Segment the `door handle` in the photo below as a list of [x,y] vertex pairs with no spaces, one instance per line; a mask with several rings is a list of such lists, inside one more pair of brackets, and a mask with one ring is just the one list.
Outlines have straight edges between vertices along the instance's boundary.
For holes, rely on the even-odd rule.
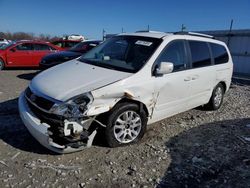
[[192,78],[192,80],[195,80],[199,78],[199,75],[193,75]]
[[190,81],[191,79],[191,77],[188,77],[184,78],[184,81]]

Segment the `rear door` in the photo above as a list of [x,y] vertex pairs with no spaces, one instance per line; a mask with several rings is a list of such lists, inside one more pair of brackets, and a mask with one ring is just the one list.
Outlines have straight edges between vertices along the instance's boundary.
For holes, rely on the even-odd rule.
[[215,68],[213,65],[211,53],[209,46],[207,42],[191,40],[188,41],[189,50],[191,58],[191,72],[190,77],[188,77],[187,81],[190,85],[190,89],[189,94],[190,92],[189,108],[193,108],[203,104],[207,103],[211,96],[211,95],[216,77],[215,72]]
[[15,47],[11,48],[7,51],[7,62],[9,65],[10,66],[30,66],[33,60],[32,58],[33,46],[31,43],[20,43],[22,44],[17,44]]
[[35,66],[39,66],[39,64],[42,58],[43,57],[48,54],[53,52],[53,50],[49,45],[40,43],[34,43],[33,59],[32,65]]

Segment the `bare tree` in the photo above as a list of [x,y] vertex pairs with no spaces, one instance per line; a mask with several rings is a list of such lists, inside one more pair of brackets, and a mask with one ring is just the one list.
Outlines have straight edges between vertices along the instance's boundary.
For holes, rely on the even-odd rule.
[[0,38],[4,38],[10,40],[40,40],[51,41],[53,38],[53,40],[58,39],[60,38],[57,36],[52,36],[48,34],[39,34],[37,37],[34,33],[20,32],[16,32],[12,33],[8,31],[9,32],[0,32]]

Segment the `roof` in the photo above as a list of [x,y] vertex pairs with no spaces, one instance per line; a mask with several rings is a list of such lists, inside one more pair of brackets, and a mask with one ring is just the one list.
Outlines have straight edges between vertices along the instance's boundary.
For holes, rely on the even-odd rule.
[[50,41],[52,42],[82,42],[82,40],[74,39],[57,39],[55,40]]
[[48,41],[36,40],[17,40],[16,43],[23,43],[27,42],[32,43],[50,43]]
[[168,35],[172,35],[171,33],[167,33],[154,31],[138,31],[140,32],[130,33],[122,33],[117,35],[122,36],[140,36],[147,37],[158,38],[162,38]]

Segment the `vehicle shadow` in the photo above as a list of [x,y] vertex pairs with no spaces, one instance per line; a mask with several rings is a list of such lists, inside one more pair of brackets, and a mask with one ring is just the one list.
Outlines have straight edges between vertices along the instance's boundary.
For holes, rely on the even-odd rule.
[[161,180],[157,186],[158,188],[169,187],[228,187],[246,187],[250,185],[250,142],[246,141],[243,137],[250,137],[250,129],[245,125],[250,124],[250,118],[246,118],[244,119],[238,119],[209,123],[187,130],[172,138],[166,143],[166,149],[168,150],[171,157],[171,162]]
[[19,115],[18,108],[18,100],[17,98],[4,102],[0,103],[0,140],[1,140],[6,143],[15,148],[25,151],[40,154],[48,154],[55,155],[56,153],[50,151],[42,146],[31,136],[26,128],[23,123]]
[[42,71],[36,71],[38,72],[28,73],[17,75],[18,78],[28,80],[32,80],[35,76],[41,72]]

